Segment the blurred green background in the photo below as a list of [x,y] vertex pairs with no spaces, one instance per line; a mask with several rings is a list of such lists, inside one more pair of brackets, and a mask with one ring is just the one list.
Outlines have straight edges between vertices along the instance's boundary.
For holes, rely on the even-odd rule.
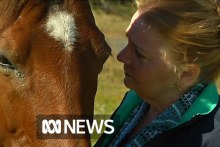
[[[95,99],[95,114],[102,114],[111,115],[112,113],[117,107],[120,103],[125,93],[128,89],[124,86],[123,82],[124,74],[123,68],[123,64],[118,62],[116,58],[118,53],[127,44],[127,40],[125,36],[125,31],[129,23],[133,13],[136,11],[136,7],[131,0],[90,0],[91,5],[94,17],[95,17],[96,23],[100,30],[102,31],[106,38],[106,40],[112,49],[112,56],[110,56],[105,64],[101,73],[99,76],[98,87],[97,93]],[[220,91],[220,80],[218,80],[218,86]],[[97,139],[92,139],[92,145],[96,140]]]
[[118,1],[112,0],[114,1],[106,0],[92,0],[92,10],[98,27],[102,31],[106,38],[106,40],[112,49],[112,56],[109,57],[107,61],[104,65],[103,69],[100,75],[99,74],[98,88],[95,100],[95,114],[112,114],[113,110],[117,108],[118,105],[122,99],[125,93],[128,89],[124,86],[123,81],[123,74],[124,76],[123,68],[123,64],[119,63],[116,58],[118,53],[127,43],[125,35],[125,31],[130,21],[132,15],[136,8],[134,7],[132,2]]
[[[114,2],[105,0],[106,1],[100,0],[91,0],[93,14],[95,18],[96,23],[100,30],[102,31],[106,38],[106,40],[112,49],[112,56],[110,56],[104,65],[103,69],[99,76],[98,83],[98,87],[95,99],[95,114],[109,115],[110,116],[120,103],[125,93],[128,89],[124,86],[123,81],[124,74],[123,69],[123,64],[119,63],[116,58],[118,53],[127,43],[125,35],[125,31],[130,21],[132,14],[135,10],[135,8],[131,2],[123,2],[123,3],[115,1]],[[92,145],[98,140],[96,139],[91,139]]]

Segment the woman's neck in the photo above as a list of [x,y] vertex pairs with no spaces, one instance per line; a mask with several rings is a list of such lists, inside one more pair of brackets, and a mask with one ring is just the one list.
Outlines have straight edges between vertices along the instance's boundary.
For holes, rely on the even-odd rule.
[[174,103],[181,97],[183,93],[179,91],[174,91],[176,92],[168,92],[161,94],[163,95],[158,95],[153,98],[143,99],[148,103],[149,103],[151,107],[150,108],[149,112],[153,113],[154,114],[159,114],[163,112],[163,111],[169,107]]

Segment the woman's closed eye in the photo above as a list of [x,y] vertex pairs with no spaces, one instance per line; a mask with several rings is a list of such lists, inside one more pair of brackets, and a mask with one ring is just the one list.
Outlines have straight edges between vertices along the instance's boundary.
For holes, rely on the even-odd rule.
[[136,49],[135,48],[135,53],[137,57],[142,58],[147,58],[145,56]]

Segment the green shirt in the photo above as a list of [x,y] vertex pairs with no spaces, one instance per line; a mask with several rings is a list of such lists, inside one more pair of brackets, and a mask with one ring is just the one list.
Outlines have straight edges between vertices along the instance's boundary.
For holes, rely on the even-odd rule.
[[[178,125],[180,125],[190,120],[194,117],[198,115],[204,115],[208,114],[213,111],[213,109],[217,106],[218,100],[218,92],[215,84],[213,82],[206,87],[195,101],[191,106],[186,112],[183,116]],[[130,90],[125,97],[119,108],[116,111],[113,118],[114,122],[113,125],[115,129],[115,133],[114,133],[110,135],[106,135],[102,144],[102,146],[105,146],[110,143],[109,142],[119,130],[136,106],[143,102],[143,101],[134,90]]]

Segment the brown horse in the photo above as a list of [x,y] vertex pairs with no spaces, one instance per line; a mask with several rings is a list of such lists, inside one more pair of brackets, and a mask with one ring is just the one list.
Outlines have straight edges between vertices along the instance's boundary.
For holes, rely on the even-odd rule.
[[94,99],[97,87],[97,78],[102,68],[103,64],[109,55],[111,51],[109,47],[106,43],[103,35],[96,26],[89,4],[87,0],[0,0],[0,95],[0,146],[86,146],[90,146],[90,139],[37,139],[36,134],[36,115],[59,114],[93,115]]

